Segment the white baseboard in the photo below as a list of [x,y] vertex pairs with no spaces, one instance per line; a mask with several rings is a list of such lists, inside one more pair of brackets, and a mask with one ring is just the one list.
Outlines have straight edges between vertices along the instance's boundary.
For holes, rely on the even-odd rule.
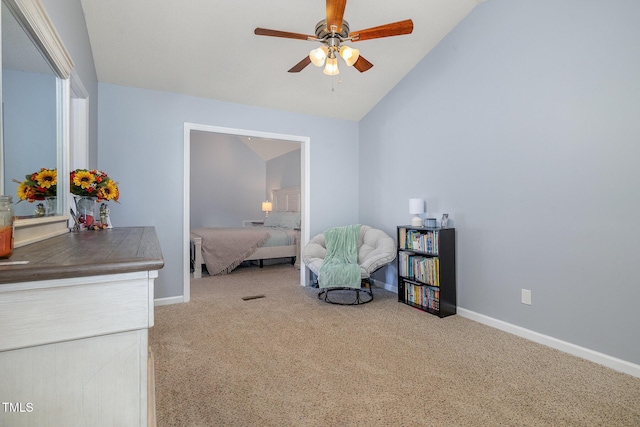
[[573,355],[630,375],[640,378],[640,365],[636,364],[564,341],[502,321],[462,308],[458,307],[457,314],[466,318],[524,338]]
[[[640,379],[640,365],[630,362],[586,348],[564,341],[515,325],[459,307],[457,307],[457,314],[466,318],[524,338],[599,364],[623,373],[631,375]],[[398,290],[397,287],[387,283],[373,279],[374,285],[397,294]]]
[[184,297],[182,296],[176,296],[174,297],[158,298],[154,300],[154,306],[159,306],[175,304],[184,302]]

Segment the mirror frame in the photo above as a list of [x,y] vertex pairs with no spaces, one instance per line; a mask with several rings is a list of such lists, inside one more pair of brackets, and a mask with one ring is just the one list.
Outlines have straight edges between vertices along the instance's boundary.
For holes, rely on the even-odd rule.
[[[1,0],[11,11],[20,24],[50,65],[57,77],[57,138],[58,204],[56,212],[63,214],[41,218],[16,219],[14,223],[14,247],[18,247],[33,243],[68,232],[69,209],[67,193],[69,186],[69,126],[70,104],[70,77],[74,64],[71,58],[40,0]],[[4,189],[4,184],[0,176],[0,184]]]

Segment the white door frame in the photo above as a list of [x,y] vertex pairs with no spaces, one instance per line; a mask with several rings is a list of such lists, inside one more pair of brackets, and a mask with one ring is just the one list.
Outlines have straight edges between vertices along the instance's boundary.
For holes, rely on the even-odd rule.
[[[249,137],[275,139],[301,143],[301,196],[302,201],[301,210],[301,234],[300,249],[304,247],[309,240],[310,220],[310,138],[305,136],[289,135],[242,129],[230,128],[184,122],[184,153],[183,222],[183,302],[190,302],[190,169],[191,131],[199,131]],[[300,284],[305,287],[306,281],[305,267],[299,254],[300,263]]]
[[70,106],[71,110],[69,164],[70,171],[80,168],[88,168],[89,156],[88,157],[89,125],[89,94],[82,82],[75,69],[72,69],[70,79]]
[[[80,168],[88,168],[89,132],[89,94],[82,82],[76,70],[72,69],[70,74],[69,93],[69,144],[63,155],[65,158],[64,164],[67,168],[59,172],[58,179],[58,183],[61,184],[60,175],[61,173],[67,180],[71,171]],[[71,206],[76,211],[73,195],[69,192],[66,197],[66,203],[58,198],[59,206],[62,202],[63,213],[68,213]],[[70,227],[74,226],[74,222],[70,217],[67,224]]]

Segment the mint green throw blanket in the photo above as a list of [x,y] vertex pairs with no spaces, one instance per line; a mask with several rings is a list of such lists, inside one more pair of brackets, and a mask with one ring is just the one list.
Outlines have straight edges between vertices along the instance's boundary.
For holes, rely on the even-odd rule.
[[361,270],[358,264],[358,251],[357,244],[361,226],[359,225],[349,225],[351,226],[337,227],[328,230],[324,233],[326,245],[326,254],[322,264],[319,270],[318,278],[319,288],[325,288],[340,287],[361,288]]

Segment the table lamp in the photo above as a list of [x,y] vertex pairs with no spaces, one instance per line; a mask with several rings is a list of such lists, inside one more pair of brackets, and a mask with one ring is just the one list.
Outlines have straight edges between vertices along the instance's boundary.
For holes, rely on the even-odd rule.
[[416,227],[421,227],[423,224],[422,218],[418,215],[425,212],[425,201],[422,199],[409,199],[409,213],[414,215],[411,220],[411,226]]
[[266,202],[262,202],[262,211],[265,212],[265,218],[267,218],[270,211],[271,213],[272,209],[272,203],[268,201],[264,201]]

